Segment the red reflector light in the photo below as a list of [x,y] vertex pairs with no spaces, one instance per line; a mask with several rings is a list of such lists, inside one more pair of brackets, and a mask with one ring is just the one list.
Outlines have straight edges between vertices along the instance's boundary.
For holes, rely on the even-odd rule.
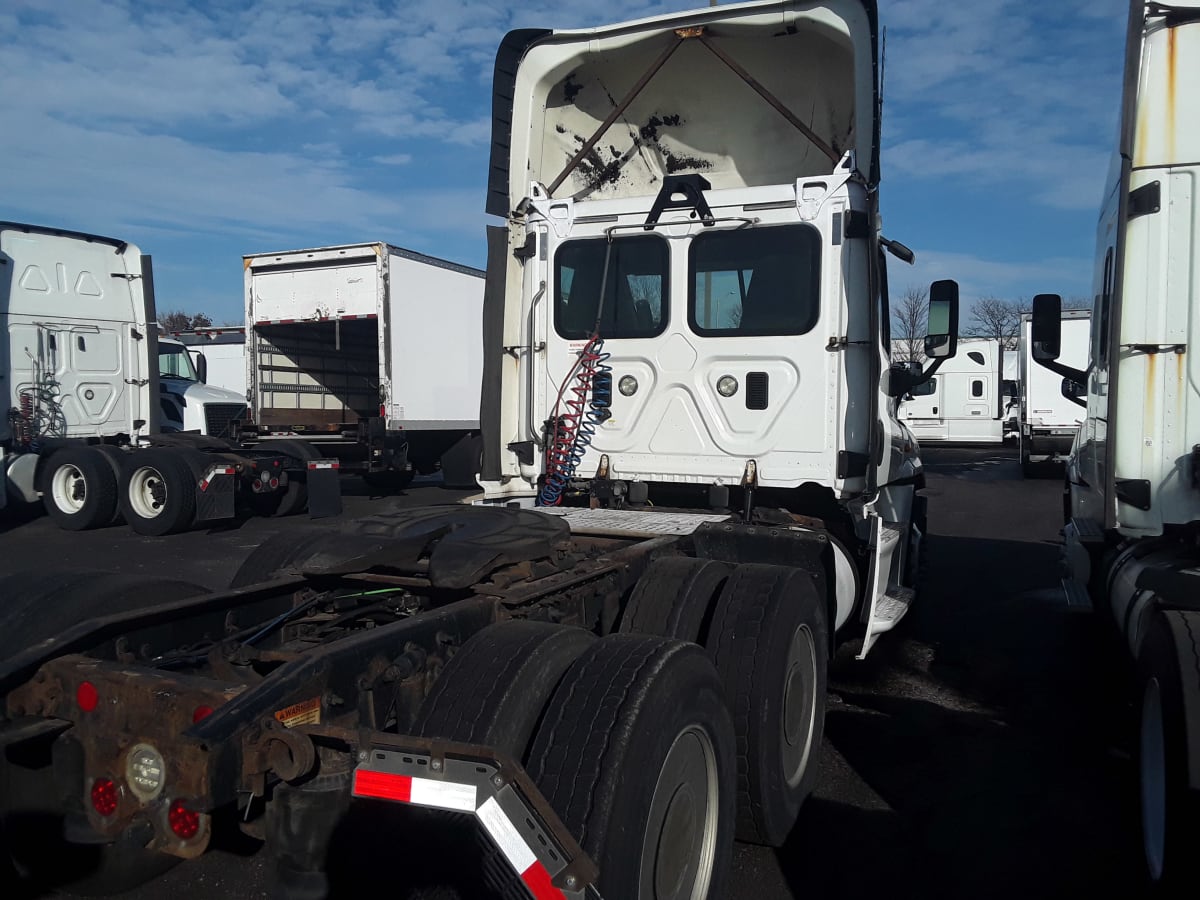
[[200,814],[187,808],[183,800],[177,799],[171,805],[168,812],[168,822],[173,832],[182,840],[188,840],[196,836],[200,829]]
[[116,811],[118,804],[118,792],[115,784],[110,778],[98,778],[93,782],[91,790],[91,801],[94,808],[101,816],[110,816]]
[[379,408],[379,418],[386,418],[386,404],[381,404]]
[[78,706],[85,712],[91,712],[97,707],[99,699],[97,688],[91,683],[86,681],[81,683],[77,689],[76,698]]
[[208,705],[200,705],[195,708],[192,717],[193,724],[196,724],[213,713],[214,709]]

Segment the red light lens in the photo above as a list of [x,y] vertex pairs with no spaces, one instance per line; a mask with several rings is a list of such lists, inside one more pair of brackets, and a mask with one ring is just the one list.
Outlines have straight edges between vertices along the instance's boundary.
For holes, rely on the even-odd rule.
[[116,811],[118,804],[118,792],[115,784],[110,778],[98,778],[93,782],[91,790],[91,801],[94,808],[101,816],[110,816]]
[[194,724],[199,722],[213,713],[213,707],[206,705],[201,705],[196,707],[193,713],[192,720]]
[[183,800],[177,799],[171,805],[168,812],[168,822],[173,832],[182,840],[188,840],[196,836],[200,829],[200,814],[187,808]]
[[77,703],[81,710],[85,712],[91,712],[97,707],[99,699],[98,692],[95,686],[91,683],[86,681],[81,683],[77,689],[76,697]]

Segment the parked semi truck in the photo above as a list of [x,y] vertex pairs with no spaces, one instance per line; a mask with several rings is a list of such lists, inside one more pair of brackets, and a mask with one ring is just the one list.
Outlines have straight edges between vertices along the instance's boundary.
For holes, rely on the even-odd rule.
[[1200,3],[1153,4],[1134,0],[1130,11],[1119,141],[1099,221],[1089,357],[1082,367],[1060,361],[1067,322],[1059,322],[1060,299],[1050,295],[1035,299],[1032,323],[1032,355],[1057,377],[1065,393],[1085,401],[1087,411],[1066,468],[1067,520],[1064,532],[1069,595],[1092,604],[1135,661],[1139,730],[1131,743],[1136,748],[1142,844],[1149,881],[1165,896],[1194,897],[1200,887],[1195,840],[1200,831],[1200,560],[1196,539],[1200,522],[1200,392],[1195,350],[1200,344],[1195,268],[1198,260],[1195,181],[1200,170],[1200,100],[1175,86],[1194,83],[1200,61]]
[[[1019,446],[1022,471],[1027,478],[1038,474],[1041,464],[1064,461],[1070,452],[1084,414],[1077,400],[1063,392],[1062,377],[1038,364],[1031,332],[1032,315],[1023,314],[1018,350],[1021,363],[1021,391]],[[1093,312],[1086,309],[1061,310],[1059,359],[1062,364],[1079,371],[1087,366]]]
[[160,335],[157,342],[162,430],[166,432],[188,432],[220,438],[232,437],[232,423],[244,419],[248,409],[245,396],[222,386],[208,383],[206,360],[198,366],[185,344],[176,338]]
[[261,253],[244,257],[248,379],[252,415],[239,434],[247,442],[303,437],[340,462],[344,473],[358,473],[379,486],[401,487],[417,472],[430,473],[441,467],[448,484],[473,487],[478,469],[483,271],[378,242],[277,253]]
[[1005,424],[1010,404],[1011,384],[1003,378],[1001,343],[998,339],[966,339],[959,342],[958,352],[954,359],[941,366],[937,374],[905,395],[900,406],[900,418],[921,443],[947,443],[1000,444],[1005,439]]
[[[862,657],[914,602],[925,530],[923,472],[912,433],[896,419],[896,400],[956,352],[957,285],[932,285],[926,371],[889,366],[886,252],[912,255],[879,233],[878,21],[873,0],[733,4],[584,31],[512,31],[496,55],[489,212],[506,220],[491,230],[483,309],[482,492],[473,503],[402,511],[271,539],[248,557],[227,591],[147,608],[134,605],[46,636],[0,656],[8,841],[26,870],[37,870],[23,823],[65,818],[68,841],[86,842],[108,870],[147,877],[165,857],[189,859],[235,828],[267,841],[283,895],[348,895],[350,878],[373,871],[392,888],[425,884],[422,869],[444,851],[454,877],[482,879],[466,896],[721,898],[726,895],[733,837],[781,846],[815,782],[830,654],[852,640]],[[57,585],[56,609],[77,609],[94,600]],[[72,848],[56,843],[55,871]],[[363,834],[385,837],[378,853]]]
[[40,503],[61,528],[80,530],[109,524],[119,516],[141,534],[157,535],[185,529],[195,522],[233,516],[235,496],[242,495],[264,512],[295,513],[307,503],[309,479],[323,492],[313,509],[326,512],[337,508],[336,479],[308,466],[333,466],[303,441],[272,445],[269,452],[237,448],[226,439],[247,408],[244,399],[201,383],[183,344],[167,339],[160,342],[155,317],[151,260],[132,244],[116,239],[30,225],[0,222],[0,378],[4,383],[4,418],[0,425],[0,506],[9,499]]

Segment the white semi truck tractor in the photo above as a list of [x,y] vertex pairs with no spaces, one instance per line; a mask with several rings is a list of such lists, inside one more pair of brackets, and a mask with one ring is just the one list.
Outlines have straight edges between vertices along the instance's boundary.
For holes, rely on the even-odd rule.
[[[183,530],[197,522],[232,517],[238,496],[262,513],[287,514],[304,509],[327,514],[340,507],[335,471],[314,467],[335,466],[304,441],[275,442],[269,452],[237,447],[228,440],[248,409],[244,397],[203,383],[182,343],[157,336],[151,258],[126,240],[7,221],[0,226],[0,508],[9,500],[43,504],[48,515],[63,529],[82,530],[108,525],[120,517],[141,534],[160,535]],[[310,485],[319,489],[313,504]]]
[[[221,831],[239,828],[272,846],[283,896],[347,895],[327,866],[355,848],[332,849],[344,820],[388,822],[385,852],[361,859],[391,886],[415,880],[430,840],[452,851],[455,877],[479,863],[487,885],[465,897],[718,899],[727,896],[734,838],[782,846],[817,778],[830,654],[847,642],[864,654],[914,603],[925,527],[922,469],[914,436],[896,419],[896,400],[956,352],[957,285],[932,285],[926,372],[890,366],[886,255],[912,256],[879,232],[878,22],[874,0],[726,5],[583,31],[517,30],[503,40],[496,63],[489,212],[505,221],[491,230],[483,306],[482,493],[471,503],[403,510],[268,540],[248,558],[228,591],[87,624],[0,662],[0,688],[14,741],[8,828],[66,797],[79,829],[69,834],[123,852],[192,859]],[[463,824],[483,839],[443,837],[437,822]]]
[[1197,280],[1200,153],[1200,101],[1192,88],[1200,75],[1200,2],[1161,4],[1133,0],[1130,11],[1119,140],[1099,221],[1089,361],[1085,370],[1059,364],[1061,300],[1053,294],[1035,298],[1032,320],[1033,357],[1063,378],[1062,391],[1084,404],[1083,421],[1067,464],[1065,547],[1069,594],[1085,603],[1088,589],[1095,608],[1120,635],[1138,674],[1139,731],[1136,740],[1142,841],[1149,880],[1166,895],[1195,897],[1200,888],[1200,615],[1200,356],[1200,284]]

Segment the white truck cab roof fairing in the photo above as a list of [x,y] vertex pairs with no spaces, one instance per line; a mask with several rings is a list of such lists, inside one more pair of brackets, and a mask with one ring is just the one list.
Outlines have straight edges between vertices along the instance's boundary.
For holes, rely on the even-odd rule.
[[[876,12],[874,0],[834,0],[822,3],[744,3],[585,31],[513,32],[502,49],[520,63],[508,86],[498,65],[496,91],[513,96],[510,141],[494,143],[488,212],[503,216],[528,195],[531,182],[547,186],[552,198],[596,199],[656,194],[665,174],[698,170],[715,189],[787,183],[801,176],[830,174],[846,151],[851,151],[868,182],[878,181],[878,129],[875,69]],[[623,100],[633,98],[571,171],[556,185],[571,161]],[[800,129],[778,107],[759,99],[755,83],[803,121]],[[502,192],[498,182],[502,172],[508,181]]]

